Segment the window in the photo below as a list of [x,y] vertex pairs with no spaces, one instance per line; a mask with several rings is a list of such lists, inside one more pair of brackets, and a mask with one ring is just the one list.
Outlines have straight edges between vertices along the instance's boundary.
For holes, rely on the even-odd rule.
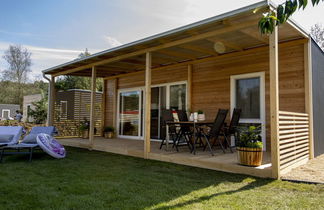
[[256,78],[238,79],[236,81],[236,97],[235,99],[236,103],[236,107],[242,109],[242,113],[241,117],[243,118],[254,119],[259,119],[260,117],[260,79],[261,78],[257,77]]
[[8,109],[3,109],[2,112],[2,118],[5,119],[9,119],[10,117],[10,110]]

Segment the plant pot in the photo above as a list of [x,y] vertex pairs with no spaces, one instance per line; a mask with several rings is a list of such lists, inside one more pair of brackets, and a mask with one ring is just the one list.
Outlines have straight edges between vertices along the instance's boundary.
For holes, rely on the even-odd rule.
[[109,139],[113,138],[113,132],[105,132],[104,135],[105,138]]
[[243,165],[250,166],[260,166],[262,163],[262,159],[263,153],[262,148],[253,148],[241,147],[237,147],[236,150],[237,150],[238,158],[238,162]]
[[205,114],[198,114],[198,121],[205,121]]
[[83,130],[85,131],[81,131],[81,137],[84,139],[88,139],[89,137],[89,131],[87,130]]

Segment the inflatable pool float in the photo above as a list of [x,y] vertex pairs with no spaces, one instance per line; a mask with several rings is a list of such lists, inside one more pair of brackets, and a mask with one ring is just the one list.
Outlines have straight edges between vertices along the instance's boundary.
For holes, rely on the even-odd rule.
[[66,156],[66,152],[64,147],[55,139],[51,136],[47,134],[43,133],[39,134],[36,137],[38,145],[42,148],[44,152],[48,153],[50,155],[55,158],[63,158]]

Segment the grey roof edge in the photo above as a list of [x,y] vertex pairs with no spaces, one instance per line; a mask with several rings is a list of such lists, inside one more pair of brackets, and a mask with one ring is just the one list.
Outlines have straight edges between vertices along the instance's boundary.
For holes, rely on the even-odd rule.
[[270,6],[269,1],[270,0],[262,0],[264,1],[257,2],[253,4],[243,7],[215,16],[196,22],[180,27],[163,32],[135,41],[116,47],[105,50],[86,57],[81,59],[72,60],[72,61],[61,64],[44,70],[42,71],[44,75],[45,74],[55,69],[61,68],[68,65],[73,64],[102,55],[108,53],[119,50],[124,48],[133,46],[159,38],[186,30],[199,26],[224,19],[225,18],[232,17],[245,12],[258,8],[263,7]]
[[[74,91],[81,92],[91,92],[91,90],[81,89],[68,89],[66,90],[60,90],[57,92],[70,92]],[[104,92],[100,91],[96,91],[96,93],[102,94]]]

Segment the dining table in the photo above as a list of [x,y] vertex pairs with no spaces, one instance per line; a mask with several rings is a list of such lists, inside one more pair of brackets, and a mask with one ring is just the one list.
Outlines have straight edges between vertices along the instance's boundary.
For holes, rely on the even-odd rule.
[[[194,141],[192,147],[191,153],[196,154],[196,144],[198,140],[198,139],[201,135],[200,131],[201,132],[202,132],[200,128],[203,126],[206,126],[211,125],[215,122],[211,121],[205,120],[203,121],[167,121],[166,124],[166,150],[168,150],[169,146],[169,142],[170,138],[169,133],[169,126],[172,125],[177,125],[181,127],[181,125],[185,126],[189,126],[193,128],[193,135]],[[210,146],[208,141],[205,142],[208,144],[211,153],[213,156],[213,152],[211,146]]]

